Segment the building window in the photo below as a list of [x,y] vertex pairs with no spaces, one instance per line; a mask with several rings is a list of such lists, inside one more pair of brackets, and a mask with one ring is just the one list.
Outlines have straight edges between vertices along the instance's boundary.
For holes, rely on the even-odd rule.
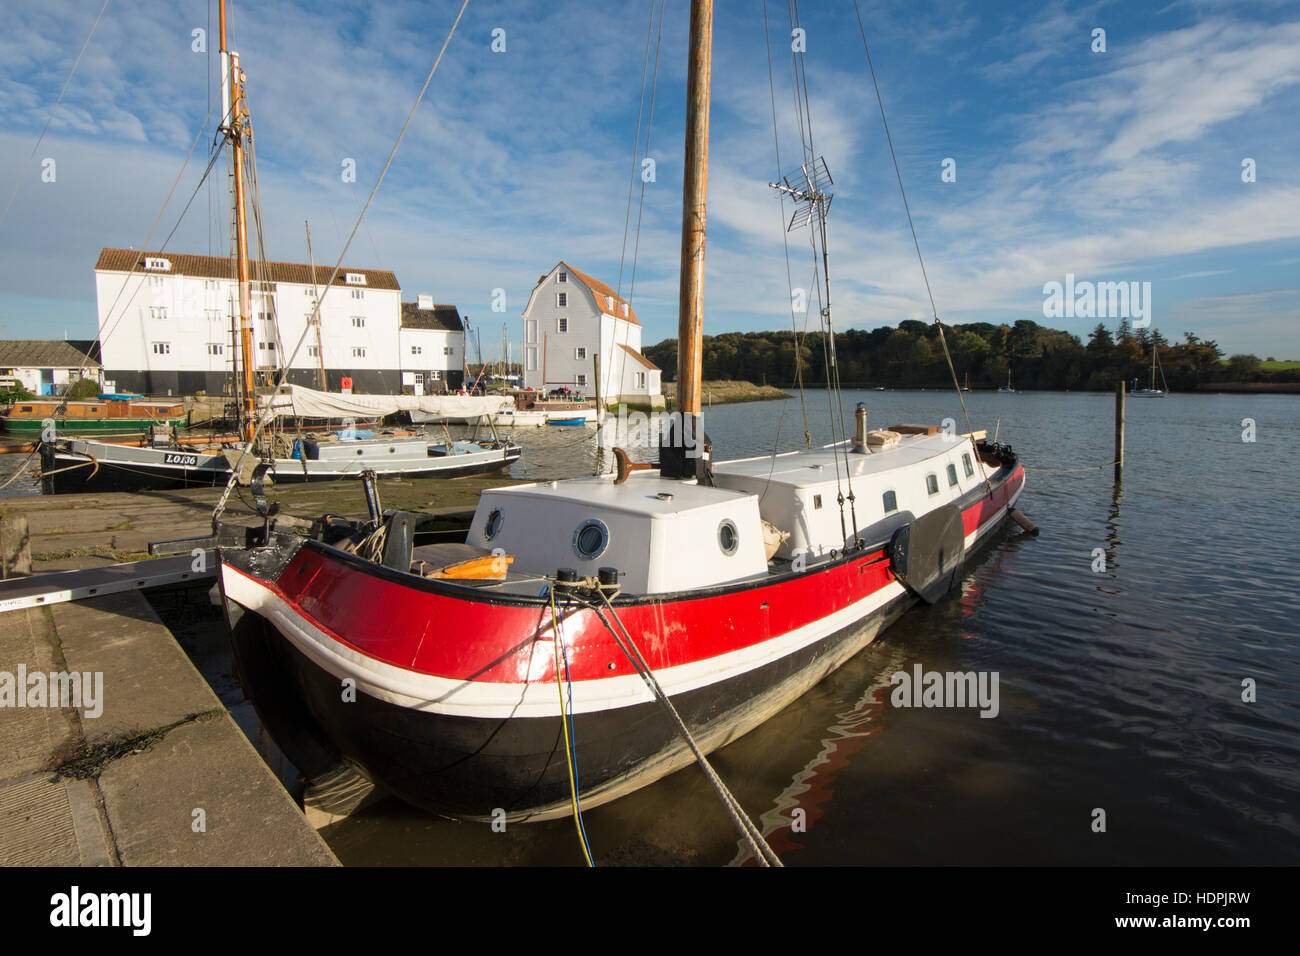
[[156,355],[165,355],[170,354],[170,344],[166,342],[154,342],[152,345],[152,352]]
[[356,300],[360,300],[364,298],[364,290],[358,289],[352,289],[351,292],[351,297]]
[[557,283],[567,283],[567,272],[562,271],[557,274]]
[[557,320],[557,333],[568,333],[568,317],[559,317]]
[[587,357],[587,351],[586,347],[577,347],[575,350],[575,359],[580,360],[585,360]]
[[635,376],[635,387],[638,389],[646,389],[646,372],[638,372]]
[[155,306],[153,307],[149,307],[150,317],[154,319],[165,320],[167,317],[167,311],[165,306]]
[[353,357],[364,358],[367,350],[363,347],[355,347],[351,349]]
[[886,514],[897,511],[897,501],[895,491],[890,490],[885,492],[882,497],[884,511]]
[[972,465],[971,459],[969,454],[963,454],[962,458],[964,470],[966,477],[970,477],[975,473]]
[[320,319],[318,315],[310,313],[305,316],[306,324],[309,326],[315,326],[320,324]]
[[438,370],[432,370],[429,374],[430,381],[439,381],[441,378],[441,372]]
[[207,350],[209,355],[218,356],[223,355],[223,345],[218,344],[208,343]]
[[360,316],[352,316],[351,318],[352,326],[359,328],[364,327],[365,323],[364,317]]
[[259,342],[259,347],[264,351],[275,351],[276,346],[274,342],[268,342]]
[[926,480],[927,494],[933,496],[939,492],[939,488],[937,476],[933,473],[926,474]]
[[536,343],[537,339],[537,320],[533,319],[527,319],[525,323],[525,339],[526,343]]
[[584,387],[587,385],[587,375],[579,372],[575,377],[575,383],[577,386]]
[[454,347],[444,347],[443,352],[444,356],[450,356],[454,354]]
[[366,285],[366,278],[364,274],[354,273],[345,273],[345,282],[349,285]]
[[308,355],[311,357],[319,357],[319,346],[308,346]]
[[163,258],[145,257],[145,270],[169,271],[171,268],[171,264],[169,260]]
[[410,348],[410,355],[418,355],[422,354],[422,347],[413,345]]
[[556,301],[557,307],[567,307],[567,292],[560,292],[556,294]]
[[209,321],[219,321],[221,317],[219,309],[205,309],[205,315]]
[[537,350],[534,346],[526,349],[526,371],[537,371],[538,367],[538,359]]
[[152,289],[157,290],[161,290],[164,286],[164,279],[160,276],[149,276],[149,284]]
[[216,291],[219,287],[218,281],[214,279],[204,280],[204,287],[205,291]]
[[947,464],[947,474],[950,487],[958,485],[958,479],[955,464]]

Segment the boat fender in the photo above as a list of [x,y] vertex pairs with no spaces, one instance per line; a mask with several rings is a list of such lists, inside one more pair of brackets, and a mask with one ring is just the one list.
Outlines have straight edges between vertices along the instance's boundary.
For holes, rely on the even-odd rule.
[[888,551],[892,573],[904,586],[928,604],[933,604],[960,580],[965,558],[965,535],[961,509],[954,503],[949,503],[933,510],[896,530],[890,540]]

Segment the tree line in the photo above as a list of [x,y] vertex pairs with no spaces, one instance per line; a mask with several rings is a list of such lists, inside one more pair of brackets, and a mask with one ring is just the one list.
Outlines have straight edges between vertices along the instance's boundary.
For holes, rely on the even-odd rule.
[[[1158,330],[1134,329],[1125,319],[1113,330],[1098,322],[1085,345],[1075,334],[1044,327],[1029,319],[1009,324],[978,323],[942,326],[958,381],[974,388],[998,388],[1010,382],[1015,388],[1093,390],[1112,390],[1119,381],[1150,386],[1153,346],[1158,356],[1157,386],[1183,392],[1216,382],[1300,382],[1300,369],[1267,370],[1255,355],[1237,354],[1225,361],[1218,343],[1185,331],[1182,342],[1170,343]],[[952,379],[937,324],[906,319],[896,327],[836,332],[833,347],[843,387],[951,387]],[[703,377],[793,387],[800,372],[805,386],[825,385],[829,353],[824,334],[766,331],[703,336]],[[663,370],[664,380],[676,377],[677,341],[671,338],[644,349],[645,355]]]

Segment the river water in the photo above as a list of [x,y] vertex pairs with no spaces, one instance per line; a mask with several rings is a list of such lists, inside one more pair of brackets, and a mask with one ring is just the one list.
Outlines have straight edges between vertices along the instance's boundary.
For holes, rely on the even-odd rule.
[[[1055,471],[1109,463],[1114,455],[1112,395],[968,393],[970,422],[1013,445],[1030,471],[1019,506],[1042,530],[1036,538],[1009,531],[970,568],[962,587],[936,606],[914,608],[869,648],[771,721],[713,756],[713,764],[788,864],[1300,864],[1300,499],[1300,397],[1179,395],[1128,401],[1127,458],[1122,488],[1115,489],[1111,469]],[[361,864],[581,864],[572,821],[517,825],[497,834],[486,825],[449,822],[387,800],[323,832],[343,862]],[[597,864],[722,864],[742,861],[734,830],[701,772],[690,767],[620,801],[585,812],[585,825]],[[705,424],[719,458],[744,457],[803,445],[803,414],[798,399],[706,408]],[[988,720],[972,709],[899,708],[891,705],[891,674],[922,670],[997,672],[1000,712]],[[965,418],[953,392],[846,392],[846,420],[858,400],[868,405],[871,426]],[[564,428],[522,434],[529,478],[585,473],[595,462],[593,432]],[[831,441],[826,393],[811,390],[806,398],[813,443]]]
[[[934,606],[914,608],[872,645],[780,715],[712,756],[714,766],[789,865],[1028,864],[1300,864],[1300,520],[1300,397],[1188,395],[1128,400],[1127,463],[1121,489],[1106,466],[1112,459],[1113,396],[1086,393],[966,394],[971,423],[1015,447],[1029,473],[1019,506],[1042,530],[1036,538],[1008,530],[969,567],[962,588]],[[390,798],[322,831],[333,851],[347,864],[582,864],[572,821],[491,827],[438,819]],[[724,864],[744,861],[732,825],[699,770],[692,766],[620,801],[585,812],[585,825],[597,864]],[[803,446],[803,412],[795,400],[706,408],[705,424],[719,458],[745,457]],[[896,707],[891,675],[923,670],[998,675],[998,716],[985,720],[976,709]],[[549,428],[517,432],[527,451],[516,477],[549,478],[589,473],[597,461],[592,428]],[[964,430],[963,413],[953,392],[846,392],[845,420],[858,400],[868,405],[871,427],[952,419]],[[294,771],[279,763],[229,674],[217,620],[179,635],[247,731],[288,783]],[[826,392],[808,392],[811,441],[830,442]],[[633,458],[653,458],[651,449],[632,447]]]

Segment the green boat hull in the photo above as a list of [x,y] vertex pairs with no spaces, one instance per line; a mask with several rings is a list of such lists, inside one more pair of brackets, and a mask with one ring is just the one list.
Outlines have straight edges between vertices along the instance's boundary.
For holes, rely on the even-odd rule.
[[[160,419],[137,418],[119,419],[55,419],[56,435],[63,436],[90,434],[100,435],[110,433],[137,433],[145,431],[152,424],[159,428],[185,428],[187,418],[183,417]],[[0,429],[11,433],[37,435],[41,432],[46,419],[0,417]]]

